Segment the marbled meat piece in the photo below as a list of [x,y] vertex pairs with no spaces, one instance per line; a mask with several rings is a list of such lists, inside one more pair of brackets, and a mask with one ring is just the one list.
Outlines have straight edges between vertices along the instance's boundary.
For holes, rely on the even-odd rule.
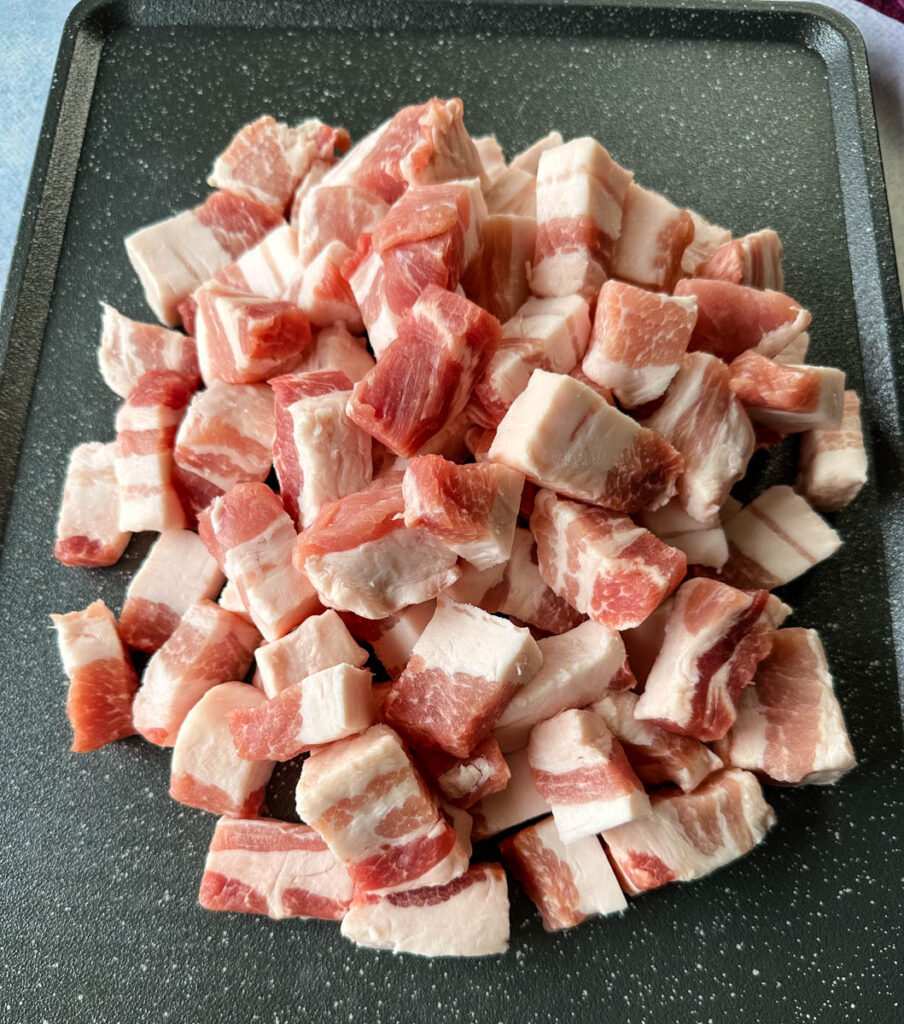
[[[508,168],[492,185],[485,193],[487,208],[490,215],[504,215],[528,218],[534,223],[534,233],[536,237],[536,225],[537,211],[536,194],[537,182],[536,175],[520,169]],[[532,247],[528,260],[532,263],[534,250]]]
[[633,181],[629,184],[624,201],[621,228],[613,254],[611,272],[615,277],[649,289],[671,292],[682,273],[682,258],[695,233],[694,223],[688,211],[677,207],[659,193],[643,188]]
[[718,248],[706,262],[696,268],[695,276],[703,278],[728,281],[732,283],[760,289],[766,289],[782,292],[784,283],[782,262],[783,246],[777,233],[771,229],[765,229],[726,242]]
[[510,319],[529,298],[528,268],[533,256],[536,238],[536,221],[534,217],[505,213],[495,213],[488,216],[482,227],[482,245],[477,255],[463,271],[460,283],[468,297],[502,322]]
[[688,276],[693,276],[699,267],[707,262],[721,246],[731,241],[731,233],[726,229],[710,223],[694,210],[687,210],[694,226],[694,235],[692,240],[685,250],[682,256],[681,268],[683,273]]
[[663,602],[638,626],[623,630],[621,632],[631,670],[637,682],[636,690],[641,693],[651,669],[661,648],[665,635],[665,627],[674,599],[670,597]]
[[340,242],[354,252],[361,234],[373,232],[389,212],[390,206],[380,196],[352,185],[325,186],[321,184],[305,195],[299,207],[295,221],[298,231],[300,260],[307,266],[332,242]]
[[328,327],[334,324],[341,324],[356,333],[363,331],[364,325],[355,295],[343,274],[343,270],[354,253],[351,249],[339,241],[331,241],[323,249],[291,284],[287,290],[285,298],[299,307],[315,327]]
[[354,384],[361,379],[375,366],[375,361],[367,350],[365,339],[354,336],[342,324],[335,324],[316,332],[314,339],[306,349],[294,369],[294,373],[305,373],[320,370],[330,370],[344,372]]
[[564,140],[561,134],[557,131],[551,131],[514,156],[507,166],[511,169],[521,170],[534,175],[538,172],[540,157],[544,151],[561,146]]
[[89,442],[76,446],[70,453],[56,527],[54,555],[61,563],[72,566],[95,567],[116,564],[131,540],[131,532],[119,527],[119,489],[115,471],[116,443]]
[[470,754],[463,758],[456,757],[443,751],[426,748],[415,748],[413,752],[415,760],[424,776],[441,795],[444,801],[458,807],[468,808],[484,797],[505,789],[510,778],[510,771],[497,742],[491,735],[473,748]]
[[472,838],[476,841],[489,838],[505,830],[549,813],[551,807],[535,787],[529,764],[527,747],[505,755],[510,775],[509,781],[504,789],[484,797],[469,808],[473,821]]
[[491,184],[506,168],[506,163],[504,153],[500,144],[494,134],[473,139],[474,144],[480,158],[483,169],[487,179]]
[[238,293],[273,300],[282,299],[293,278],[297,275],[302,267],[299,251],[298,232],[290,225],[283,223],[267,234],[262,240],[240,255],[238,260],[214,274],[214,281]]
[[435,613],[436,601],[432,599],[418,604],[412,604],[387,617],[380,619],[367,619],[351,613],[343,613],[342,618],[353,636],[366,642],[372,647],[378,659],[392,679],[397,679],[403,671],[420,636]]
[[684,552],[689,565],[703,565],[718,569],[724,565],[728,557],[728,545],[722,525],[717,521],[715,525],[700,523],[685,512],[679,500],[675,498],[658,510],[640,512],[638,522],[665,543]]
[[811,504],[822,511],[831,512],[841,509],[856,497],[867,480],[868,468],[860,416],[860,402],[856,392],[849,390],[844,393],[842,421],[836,430],[816,429],[805,432],[801,437],[798,475],[795,487]]

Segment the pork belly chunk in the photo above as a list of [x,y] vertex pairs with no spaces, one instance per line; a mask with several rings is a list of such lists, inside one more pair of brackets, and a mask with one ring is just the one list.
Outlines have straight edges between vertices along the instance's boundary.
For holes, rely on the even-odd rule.
[[467,297],[486,310],[502,322],[509,320],[529,298],[528,271],[536,240],[536,221],[534,217],[503,213],[488,215],[482,227],[481,237],[482,243],[478,254],[462,272],[461,283]]
[[546,150],[555,148],[563,144],[563,136],[557,131],[551,131],[544,136],[534,142],[524,150],[515,155],[509,163],[509,168],[520,170],[536,175],[538,171],[540,157]]
[[506,168],[506,163],[504,153],[500,144],[495,136],[482,136],[473,140],[481,161],[487,180],[492,183]]
[[531,773],[527,748],[507,754],[505,758],[509,771],[509,780],[504,789],[483,797],[469,809],[473,819],[472,839],[479,840],[491,837],[510,828],[549,813],[550,805],[537,789]]
[[775,362],[783,364],[792,364],[796,365],[805,364],[810,342],[810,336],[808,332],[804,331],[799,335],[776,355],[772,357]]
[[424,776],[441,795],[445,802],[461,808],[468,808],[484,797],[505,789],[510,779],[510,772],[499,745],[493,737],[489,736],[474,747],[470,754],[461,759],[443,751],[420,748],[414,750],[414,757]]
[[693,220],[687,210],[677,208],[665,197],[632,181],[628,187],[624,202],[621,231],[615,244],[611,272],[617,278],[654,290],[671,291],[682,274],[682,258],[695,233]]
[[102,377],[109,388],[123,399],[127,399],[144,373],[157,370],[171,370],[198,381],[200,375],[194,338],[158,325],[142,323],[128,318],[106,303],[101,303],[103,314],[101,340],[98,352],[98,362]]
[[707,261],[696,268],[695,276],[715,280],[722,280],[759,289],[767,289],[779,292],[783,291],[783,246],[777,233],[771,229],[764,229],[739,238],[727,241],[717,249]]
[[333,324],[316,332],[313,342],[306,348],[299,361],[294,368],[294,373],[305,373],[320,370],[328,370],[344,372],[354,384],[364,377],[375,364],[374,359],[367,350],[365,339],[354,336],[342,324]]
[[[300,258],[298,233],[293,226],[283,223],[271,231],[259,242],[241,254],[237,260],[215,274],[213,280],[239,293],[272,300],[282,299],[294,278],[300,273],[303,265]],[[188,328],[183,314],[183,324]]]
[[848,390],[844,394],[842,421],[836,429],[812,429],[801,436],[799,471],[795,487],[815,508],[827,512],[836,511],[846,506],[859,493],[867,479],[867,462],[860,416],[860,403],[856,392]]
[[527,261],[532,263],[536,241],[536,223],[537,213],[536,192],[537,182],[536,175],[520,169],[510,167],[499,177],[485,193],[485,198],[490,216],[511,216],[529,218],[534,224],[534,244],[531,248]]
[[390,206],[380,196],[352,185],[329,186],[320,184],[305,195],[300,203],[295,221],[298,231],[299,258],[304,265],[310,264],[330,243],[338,242],[354,252],[361,234],[373,232],[389,212]]
[[628,661],[637,683],[637,691],[642,692],[646,680],[660,650],[665,636],[665,627],[673,602],[673,597],[669,597],[658,606],[640,625],[622,630],[620,634],[625,645]]
[[731,241],[731,233],[726,229],[710,223],[698,213],[692,210],[688,210],[694,227],[694,234],[690,243],[684,251],[681,262],[681,268],[684,275],[693,276],[699,267],[706,263],[718,250],[723,245]]
[[728,557],[728,545],[722,526],[701,523],[689,516],[682,507],[679,499],[675,498],[660,509],[643,511],[637,516],[639,523],[665,543],[684,552],[689,565],[703,565],[718,569],[724,565]]
[[313,260],[286,293],[286,298],[299,306],[314,327],[327,327],[338,323],[355,332],[362,332],[364,325],[358,304],[349,284],[341,272],[353,252],[341,242],[335,241],[329,243]]
[[131,540],[131,531],[119,529],[119,489],[115,471],[116,443],[89,442],[76,446],[70,453],[56,528],[54,555],[61,563],[72,566],[95,567],[116,564]]
[[421,603],[410,605],[382,619],[368,619],[345,611],[341,617],[354,637],[369,644],[388,674],[395,680],[399,677],[406,666],[416,643],[436,611],[436,600],[432,599]]

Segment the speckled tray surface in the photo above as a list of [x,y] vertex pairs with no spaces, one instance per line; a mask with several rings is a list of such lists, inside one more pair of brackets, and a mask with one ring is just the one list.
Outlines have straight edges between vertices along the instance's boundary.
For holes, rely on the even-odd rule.
[[[778,11],[728,4],[589,6],[285,3],[159,1],[81,4],[66,28],[0,328],[8,356],[0,383],[0,517],[8,516],[0,561],[0,745],[3,821],[0,837],[0,1019],[16,1024],[263,1022],[514,1022],[901,1021],[903,737],[893,621],[902,622],[900,388],[904,334],[863,47],[850,23],[821,7],[784,5]],[[835,789],[769,790],[779,821],[765,844],[747,859],[694,885],[673,886],[634,900],[627,914],[549,937],[514,884],[510,954],[485,961],[425,961],[355,950],[328,925],[203,913],[194,902],[213,819],[167,799],[168,754],[133,739],[85,757],[69,754],[63,678],[47,616],[103,597],[115,610],[150,538],[138,537],[115,570],[67,570],[52,559],[53,524],[68,448],[79,441],[111,438],[116,401],[94,368],[101,298],[140,318],[148,315],[121,243],[126,232],[200,200],[208,167],[238,126],[265,111],[292,122],[314,113],[359,135],[401,106],[434,95],[461,94],[472,132],[496,132],[510,155],[548,129],[597,136],[641,181],[740,233],[773,225],[785,241],[788,291],[814,311],[812,359],[842,366],[864,398],[874,478],[855,504],[835,518],[847,544],[833,560],[783,590],[798,623],[821,628],[861,766]],[[795,453],[790,443],[766,468],[759,456],[753,485],[791,477]]]

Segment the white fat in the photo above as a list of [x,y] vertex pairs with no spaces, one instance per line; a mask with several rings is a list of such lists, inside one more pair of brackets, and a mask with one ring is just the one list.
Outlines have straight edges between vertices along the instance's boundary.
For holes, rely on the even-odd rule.
[[614,798],[589,801],[577,804],[552,804],[551,808],[557,831],[562,842],[566,846],[606,830],[650,814],[650,800],[644,791],[636,791],[626,795]]
[[196,600],[215,597],[223,585],[224,577],[217,564],[198,535],[189,530],[167,530],[160,535],[130,583],[125,599],[138,598],[165,605],[181,617]]

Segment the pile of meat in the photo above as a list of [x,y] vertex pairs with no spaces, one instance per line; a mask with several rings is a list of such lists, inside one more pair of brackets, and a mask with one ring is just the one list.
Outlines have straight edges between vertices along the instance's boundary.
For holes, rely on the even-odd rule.
[[[406,107],[351,148],[348,133],[313,119],[293,128],[265,117],[242,129],[215,163],[202,204],[127,237],[126,249],[159,324],[138,323],[105,305],[99,359],[102,377],[121,399],[114,442],[81,444],[72,452],[59,517],[55,556],[69,566],[113,565],[137,531],[160,533],[130,584],[118,620],[101,601],[54,619],[70,684],[67,709],[80,753],[133,734],[172,750],[171,797],[218,816],[199,891],[207,909],[339,920],[343,935],[361,945],[440,956],[501,953],[509,939],[507,880],[493,844],[473,863],[471,842],[499,836],[498,852],[552,931],[625,908],[625,895],[700,877],[752,850],[775,821],[760,784],[833,784],[855,761],[817,632],[781,626],[791,609],[772,591],[830,556],[841,541],[822,515],[851,501],[867,478],[857,398],[838,369],[805,364],[810,313],[782,291],[782,244],[772,229],[738,238],[638,184],[596,140],[549,134],[507,163],[494,137],[470,138],[459,99]],[[743,508],[730,494],[757,448],[770,448],[798,433],[801,470],[794,486],[771,486]],[[268,814],[268,782],[276,762],[300,763],[295,823]],[[130,652],[150,655],[140,681]]]

